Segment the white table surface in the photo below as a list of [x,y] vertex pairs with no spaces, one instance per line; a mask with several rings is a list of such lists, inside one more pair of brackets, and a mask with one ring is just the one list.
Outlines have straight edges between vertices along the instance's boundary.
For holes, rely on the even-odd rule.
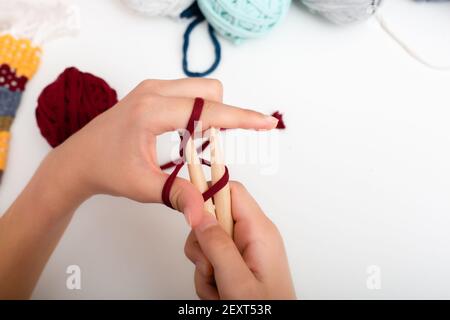
[[[223,57],[220,67],[213,75],[224,83],[226,102],[269,112],[279,109],[284,113],[288,130],[267,135],[277,142],[270,163],[276,169],[268,173],[264,162],[230,164],[231,177],[244,183],[279,228],[285,241],[298,297],[307,299],[324,298],[450,298],[450,124],[450,73],[433,71],[422,66],[408,56],[381,29],[375,19],[356,25],[340,27],[327,23],[294,4],[283,24],[264,39],[251,41],[237,47],[222,39]],[[184,241],[189,231],[182,216],[160,205],[135,203],[126,199],[98,195],[80,207],[45,269],[33,295],[37,299],[123,298],[152,299],[197,298],[193,286],[193,267],[183,254]],[[116,0],[80,0],[82,29],[77,37],[56,40],[46,45],[40,70],[28,86],[12,130],[13,135],[8,167],[0,189],[0,212],[5,211],[28,181],[50,148],[37,130],[34,113],[38,95],[65,67],[74,66],[102,77],[123,96],[144,78],[183,78],[181,67],[181,38],[187,23],[163,18],[148,19],[135,15]],[[408,0],[386,1],[380,12],[401,37],[423,55],[440,64],[450,63],[450,4],[418,4]],[[212,50],[204,27],[194,33],[191,54],[192,67],[205,67],[212,58]],[[82,290],[66,289],[66,267],[75,264],[82,269]],[[381,271],[381,290],[369,290],[366,285],[369,265],[377,265]],[[164,136],[160,150],[160,160],[167,160],[170,139]],[[248,141],[253,135],[239,131],[241,141]],[[236,131],[224,139],[236,138]],[[249,155],[257,150],[250,148]]]

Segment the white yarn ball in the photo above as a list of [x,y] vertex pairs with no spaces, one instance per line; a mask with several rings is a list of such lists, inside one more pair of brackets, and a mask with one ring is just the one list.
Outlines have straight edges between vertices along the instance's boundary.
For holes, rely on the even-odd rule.
[[190,6],[195,0],[122,0],[122,4],[123,3],[134,10],[145,15],[150,16],[167,16],[176,18],[180,15],[182,11]]
[[345,24],[365,20],[372,16],[378,8],[383,0],[300,0],[305,6],[309,8],[312,12],[317,13],[337,24]]

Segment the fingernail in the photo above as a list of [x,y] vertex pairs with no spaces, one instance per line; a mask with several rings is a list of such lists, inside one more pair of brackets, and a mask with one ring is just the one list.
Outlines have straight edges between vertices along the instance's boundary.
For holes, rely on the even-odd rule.
[[272,126],[273,127],[274,127],[278,124],[279,120],[276,118],[272,116],[268,115],[266,115],[265,118],[266,122]]
[[197,227],[197,229],[201,232],[203,232],[209,228],[218,224],[217,219],[209,213],[205,213],[200,223]]

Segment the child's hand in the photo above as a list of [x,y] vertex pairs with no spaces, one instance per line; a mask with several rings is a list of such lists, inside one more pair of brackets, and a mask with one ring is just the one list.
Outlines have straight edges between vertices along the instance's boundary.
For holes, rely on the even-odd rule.
[[[115,106],[97,117],[62,144],[50,152],[26,187],[0,220],[0,298],[24,298],[29,297],[48,259],[78,206],[90,196],[101,193],[125,197],[143,202],[162,202],[161,192],[168,175],[160,170],[156,154],[156,137],[161,133],[185,128],[191,113],[195,96],[206,99],[201,119],[204,131],[210,127],[268,129],[274,128],[278,122],[275,118],[253,111],[222,105],[222,88],[219,81],[206,79],[185,79],[172,81],[146,80],[138,86]],[[191,183],[184,179],[177,178],[171,190],[170,200],[173,207],[183,212],[193,227],[199,223],[203,215],[203,197]]]
[[[65,172],[64,183],[69,179],[78,192],[83,192],[84,198],[100,193],[126,197],[142,202],[161,202],[161,191],[168,175],[160,170],[156,154],[156,137],[162,133],[185,128],[193,107],[194,97],[198,96],[206,99],[201,119],[204,131],[212,126],[224,128],[273,129],[278,122],[275,118],[253,111],[229,106],[222,104],[222,88],[219,81],[207,79],[182,79],[184,80],[166,81],[148,80],[143,82],[115,106],[96,118],[51,153],[47,162],[52,162],[54,167],[58,167],[59,172]],[[199,222],[203,213],[203,197],[192,184],[185,179],[177,178],[173,186],[170,197],[173,207],[184,213],[193,227]]]
[[235,221],[234,234],[234,242],[217,223],[216,219],[206,213],[200,224],[193,229],[186,242],[185,249],[186,256],[196,265],[194,278],[196,290],[199,297],[203,299],[296,299],[282,239],[276,227],[265,215],[256,202],[242,185],[231,181],[232,213]]

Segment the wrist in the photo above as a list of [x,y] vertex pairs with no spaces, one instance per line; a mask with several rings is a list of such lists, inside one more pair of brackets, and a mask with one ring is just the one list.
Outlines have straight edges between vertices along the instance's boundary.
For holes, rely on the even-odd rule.
[[37,204],[41,208],[45,210],[48,214],[54,217],[64,216],[70,214],[91,196],[84,184],[78,171],[74,166],[71,166],[71,161],[61,154],[59,149],[55,149],[44,159],[26,189],[28,196],[32,198],[31,203]]

